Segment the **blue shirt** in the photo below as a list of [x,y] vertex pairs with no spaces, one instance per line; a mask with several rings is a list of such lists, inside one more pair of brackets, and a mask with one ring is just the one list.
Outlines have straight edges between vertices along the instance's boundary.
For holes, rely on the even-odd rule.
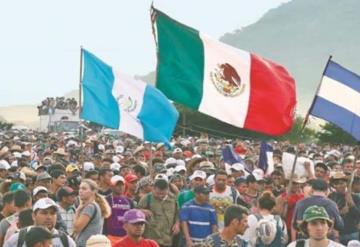
[[180,221],[187,222],[190,236],[193,241],[201,241],[203,240],[212,233],[212,226],[217,224],[217,217],[216,212],[213,206],[208,203],[201,205],[196,203],[194,199],[185,203],[180,211]]

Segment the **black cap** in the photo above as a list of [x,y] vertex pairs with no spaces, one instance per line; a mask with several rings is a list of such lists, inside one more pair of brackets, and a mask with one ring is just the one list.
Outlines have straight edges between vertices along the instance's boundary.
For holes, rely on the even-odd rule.
[[40,226],[33,226],[35,227],[31,227],[27,232],[25,236],[25,242],[27,246],[33,246],[37,243],[38,243],[42,241],[49,240],[53,238],[56,238],[57,236],[52,234],[48,229]]
[[194,191],[195,193],[208,194],[210,193],[210,189],[206,186],[198,186],[194,188]]
[[75,190],[74,191],[71,187],[67,186],[63,186],[65,187],[61,187],[58,191],[57,194],[57,198],[60,202],[61,201],[63,197],[72,195],[76,195],[77,194]]

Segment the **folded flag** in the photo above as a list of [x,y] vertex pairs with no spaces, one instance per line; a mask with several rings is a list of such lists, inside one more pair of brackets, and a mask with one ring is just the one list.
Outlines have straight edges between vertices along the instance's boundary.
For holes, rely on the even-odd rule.
[[273,153],[273,149],[271,145],[264,141],[262,141],[260,146],[259,163],[258,167],[264,171],[264,174],[271,174],[274,170]]
[[353,136],[356,140],[360,141],[360,109],[359,105],[360,99],[360,76],[352,72],[338,64],[330,60],[329,61],[324,72],[318,92],[309,111],[309,114],[323,119],[336,125]]
[[158,58],[156,87],[160,89],[167,97],[174,101],[211,116],[234,126],[271,135],[281,135],[291,130],[296,102],[295,85],[294,80],[282,66],[253,54],[235,48],[211,39],[194,29],[177,22],[158,10],[152,8],[152,16],[155,39],[157,44]]
[[84,99],[81,118],[113,129],[117,129],[148,141],[169,143],[171,137],[177,122],[179,114],[176,109],[162,93],[158,89],[139,80],[135,79],[115,70],[88,51],[83,50],[84,64],[84,70],[82,83]]

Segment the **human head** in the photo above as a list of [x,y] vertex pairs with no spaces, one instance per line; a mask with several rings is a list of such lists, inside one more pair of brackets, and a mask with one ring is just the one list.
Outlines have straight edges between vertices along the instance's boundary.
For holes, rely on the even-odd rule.
[[333,173],[332,172],[330,179],[330,184],[337,192],[341,193],[345,193],[347,185],[347,178],[345,174],[341,171],[337,171]]
[[276,204],[276,200],[274,196],[273,196],[271,192],[264,192],[260,197],[258,200],[258,205],[260,209],[264,209],[269,211],[271,212],[273,208],[274,208]]
[[20,229],[25,227],[30,226],[34,224],[33,217],[32,218],[33,211],[30,207],[29,209],[25,209],[19,212],[19,217],[18,228]]
[[26,208],[30,208],[32,205],[31,197],[29,193],[23,190],[19,190],[14,193],[14,205],[17,210],[20,210]]
[[351,175],[352,171],[353,173],[354,164],[353,160],[348,158],[346,158],[342,163],[344,173],[347,175]]
[[237,205],[233,205],[226,208],[224,215],[224,224],[225,228],[231,228],[235,230],[237,234],[244,234],[245,231],[248,227],[247,217],[248,215],[248,210],[245,208],[241,206]]
[[43,198],[49,197],[48,196],[48,191],[46,187],[40,186],[36,186],[38,187],[34,188],[33,193],[33,201],[35,202],[40,199]]
[[99,177],[99,172],[96,170],[91,170],[87,172],[86,171],[85,178],[90,179],[97,183],[98,183]]
[[315,179],[311,181],[310,182],[311,187],[313,191],[321,192],[326,193],[327,193],[329,188],[328,184],[324,179],[318,178],[316,179]]
[[116,175],[111,178],[111,188],[114,195],[120,195],[124,194],[125,188],[125,180],[122,176],[118,175]]
[[135,209],[131,209],[124,213],[124,228],[126,231],[128,236],[133,237],[131,238],[137,239],[141,237],[143,235],[145,228],[146,219],[144,214],[141,210]]
[[94,235],[93,235],[87,240],[86,245],[86,247],[111,247],[111,242],[106,236],[98,234]]
[[46,187],[49,190],[51,186],[52,181],[52,177],[46,172],[44,172],[38,175],[37,174],[36,183],[39,187],[40,186]]
[[98,192],[98,185],[92,180],[88,179],[83,179],[80,185],[79,192],[80,201],[81,200],[84,202],[95,200],[96,193]]
[[52,238],[54,238],[53,234],[46,228],[42,226],[34,226],[29,229],[26,233],[25,238],[25,242],[27,247],[48,247],[52,246]]
[[214,178],[215,182],[215,187],[217,190],[222,191],[226,189],[227,174],[225,170],[218,170],[216,173]]
[[169,186],[168,182],[164,179],[157,179],[156,181],[155,179],[153,193],[154,198],[155,198],[162,201],[163,200],[165,200],[168,194],[169,190]]
[[76,199],[76,191],[71,188],[72,187],[66,186],[62,186],[57,192],[57,198],[59,202],[64,204],[68,206],[72,205],[75,203]]
[[320,178],[324,179],[326,176],[329,169],[325,164],[326,163],[320,162],[318,162],[315,166],[315,176],[316,178]]
[[320,207],[320,206],[315,205],[307,208],[304,212],[302,222],[299,227],[302,231],[308,235],[310,239],[313,239],[319,241],[325,239],[330,228],[332,227],[333,223],[324,207]]
[[99,170],[99,179],[100,183],[104,184],[108,186],[111,186],[111,178],[113,175],[113,171],[111,169],[107,168],[103,168]]
[[16,210],[14,203],[14,193],[12,192],[9,192],[5,193],[2,199],[3,203],[2,210],[3,211],[7,214],[13,214]]
[[238,191],[241,194],[239,195],[244,195],[246,192],[248,187],[246,181],[246,179],[241,177],[240,177],[235,180],[235,187]]
[[199,186],[194,188],[195,198],[198,204],[204,204],[208,202],[209,201],[209,197],[210,189],[206,186]]
[[251,174],[247,176],[246,181],[248,188],[250,188],[255,191],[258,191],[259,190],[259,186],[257,181],[254,175]]
[[34,204],[33,209],[33,219],[36,226],[42,226],[46,227],[51,231],[55,226],[57,219],[57,205],[52,199],[48,198],[44,198],[40,199]]
[[127,192],[129,192],[133,194],[134,194],[136,190],[137,182],[139,180],[137,176],[134,174],[130,173],[124,177],[126,184],[126,188]]
[[64,171],[62,170],[57,169],[52,171],[51,171],[50,175],[52,178],[52,183],[58,187],[61,187],[65,185],[66,183],[66,176]]
[[196,170],[192,175],[191,177],[190,175],[191,184],[192,188],[194,188],[198,186],[205,185],[206,179],[206,173],[204,171]]

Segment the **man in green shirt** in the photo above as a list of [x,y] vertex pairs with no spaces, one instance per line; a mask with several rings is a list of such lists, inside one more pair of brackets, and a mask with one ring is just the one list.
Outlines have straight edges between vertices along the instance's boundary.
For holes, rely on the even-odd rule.
[[190,177],[191,185],[191,189],[189,190],[184,191],[179,194],[177,198],[177,201],[180,209],[182,208],[183,204],[191,200],[195,197],[195,194],[193,190],[196,186],[197,187],[205,185],[206,181],[206,174],[205,172],[200,170],[196,170]]

